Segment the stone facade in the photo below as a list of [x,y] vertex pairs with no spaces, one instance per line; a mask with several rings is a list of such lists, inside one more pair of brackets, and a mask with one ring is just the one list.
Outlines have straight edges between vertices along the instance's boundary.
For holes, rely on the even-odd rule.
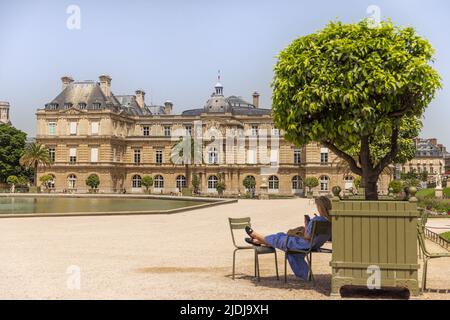
[[0,124],[10,124],[10,105],[8,102],[4,102],[0,101]]
[[441,175],[445,174],[446,168],[446,158],[448,154],[445,147],[441,144],[438,144],[437,139],[433,138],[429,139],[422,139],[418,138],[415,139],[416,151],[415,157],[400,167],[401,172],[405,173],[410,172],[414,170],[420,174],[425,171],[428,172],[429,180],[432,182],[437,174]]
[[[321,183],[315,190],[315,194],[329,194],[332,187],[337,185],[344,189],[352,186],[353,174],[348,171],[342,161],[330,151],[315,142],[299,148],[284,140],[283,133],[273,127],[270,109],[259,108],[259,93],[252,93],[252,104],[237,96],[224,97],[221,83],[215,86],[215,90],[203,108],[187,110],[179,114],[172,114],[173,103],[166,101],[163,106],[145,105],[145,92],[137,90],[136,95],[116,96],[111,91],[111,77],[101,76],[98,82],[89,81],[75,82],[69,77],[62,77],[62,92],[42,109],[37,110],[37,130],[36,141],[48,147],[55,163],[49,168],[39,167],[38,176],[49,174],[54,176],[52,187],[58,192],[87,192],[85,181],[90,174],[97,174],[100,179],[99,192],[144,192],[140,179],[148,174],[154,178],[153,193],[173,194],[189,184],[189,180],[195,173],[200,179],[200,190],[202,194],[217,193],[215,187],[219,179],[226,184],[225,194],[234,195],[246,193],[242,180],[251,175],[256,179],[256,195],[260,192],[261,183],[267,184],[269,193],[283,195],[304,194],[303,180],[311,176],[317,177]],[[202,143],[203,160],[192,165],[174,164],[171,154],[174,146],[182,136],[197,135],[201,130],[203,138]],[[233,130],[232,139],[244,132],[245,136],[241,145],[236,141],[230,146],[226,143],[228,130]],[[379,192],[386,194],[391,175],[383,175],[379,183]],[[267,146],[273,151],[261,149],[262,133],[267,133]],[[211,129],[218,131],[211,136]]]

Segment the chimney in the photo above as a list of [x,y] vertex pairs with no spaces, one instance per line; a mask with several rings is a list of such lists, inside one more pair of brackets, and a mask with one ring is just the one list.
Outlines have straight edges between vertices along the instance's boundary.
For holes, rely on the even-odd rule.
[[254,108],[259,108],[259,96],[260,96],[258,92],[256,91],[255,91],[252,96],[253,96],[253,105],[256,107]]
[[100,83],[100,87],[102,91],[106,97],[110,97],[111,95],[111,82],[112,78],[110,76],[106,75],[103,75],[99,76]]
[[167,114],[172,114],[173,104],[170,100],[166,100],[166,102],[164,104],[164,113]]
[[62,90],[66,90],[65,89],[70,83],[74,82],[73,78],[69,76],[64,76],[61,78],[62,84]]
[[145,93],[144,91],[139,89],[138,91],[137,89],[135,93],[136,97],[136,101],[137,103],[140,108],[144,108],[145,106]]

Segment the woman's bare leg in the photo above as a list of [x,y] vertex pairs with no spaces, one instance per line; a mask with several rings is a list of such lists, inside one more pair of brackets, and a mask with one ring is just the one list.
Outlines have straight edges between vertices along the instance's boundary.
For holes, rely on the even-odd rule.
[[265,236],[262,235],[257,233],[254,230],[253,232],[250,236],[254,239],[257,240],[257,243],[267,245],[267,243],[265,241]]

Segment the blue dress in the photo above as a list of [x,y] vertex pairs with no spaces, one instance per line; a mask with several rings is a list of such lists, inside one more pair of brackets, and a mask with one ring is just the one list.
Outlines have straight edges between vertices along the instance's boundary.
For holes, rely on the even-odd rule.
[[[308,276],[308,266],[305,260],[305,254],[293,254],[288,256],[288,261],[295,275],[300,278],[306,280]],[[265,237],[265,242],[272,247],[285,251],[287,251],[286,244],[287,233],[278,233],[271,235]],[[308,250],[310,247],[310,241],[299,237],[289,237],[287,248],[295,250]],[[329,235],[322,235],[315,238],[311,248],[316,249],[320,248],[323,244],[329,240]],[[312,226],[314,221],[328,221],[327,219],[321,216],[317,216],[309,221],[306,229],[308,234],[312,234],[311,233]]]

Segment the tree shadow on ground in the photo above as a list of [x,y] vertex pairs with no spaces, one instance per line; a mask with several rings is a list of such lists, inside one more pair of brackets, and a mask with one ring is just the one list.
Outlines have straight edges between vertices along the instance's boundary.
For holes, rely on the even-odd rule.
[[[302,280],[291,275],[288,275],[287,282],[284,282],[284,275],[280,275],[279,281],[276,276],[262,276],[259,281],[253,276],[241,274],[236,274],[236,279],[245,280],[252,282],[255,286],[260,287],[274,288],[278,289],[297,290],[313,290],[323,295],[329,296],[331,291],[331,274],[322,274],[314,275],[315,281],[315,285],[310,281]],[[233,275],[226,275],[226,277],[231,278]]]

